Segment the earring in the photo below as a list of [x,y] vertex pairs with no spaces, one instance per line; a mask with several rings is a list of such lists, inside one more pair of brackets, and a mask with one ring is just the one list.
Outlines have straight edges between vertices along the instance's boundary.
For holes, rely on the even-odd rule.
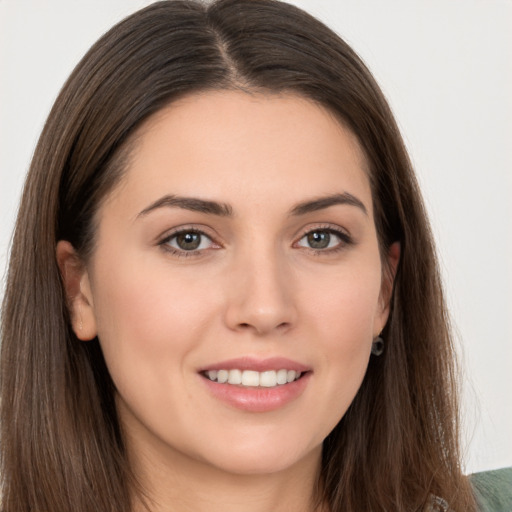
[[382,337],[381,336],[377,336],[374,340],[372,344],[371,353],[376,356],[381,356],[384,351],[384,341]]

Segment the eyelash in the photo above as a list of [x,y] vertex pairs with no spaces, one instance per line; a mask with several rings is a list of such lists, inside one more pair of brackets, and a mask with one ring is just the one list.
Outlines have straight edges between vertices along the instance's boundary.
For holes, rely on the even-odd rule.
[[334,227],[330,225],[321,225],[305,231],[294,245],[297,246],[301,240],[314,233],[325,233],[336,236],[341,241],[333,247],[329,247],[321,249],[317,249],[310,247],[298,246],[307,250],[312,254],[316,256],[336,254],[344,250],[355,243],[352,237],[346,232],[337,227]]
[[[304,231],[300,238],[292,245],[295,247],[301,247],[315,255],[335,254],[345,249],[349,246],[354,245],[354,241],[350,235],[338,228],[335,228],[329,225],[323,225]],[[216,243],[212,238],[202,230],[194,227],[183,228],[173,232],[160,241],[158,244],[162,249],[171,254],[178,257],[195,257],[200,256],[202,252],[210,249],[211,247],[201,249],[189,250],[175,248],[169,245],[171,241],[181,235],[194,234],[209,239],[215,249],[222,247]],[[336,236],[341,241],[333,247],[329,247],[320,249],[298,245],[301,240],[313,233],[325,233]]]
[[181,235],[192,234],[199,235],[200,237],[209,239],[212,245],[216,245],[219,249],[221,246],[213,241],[212,237],[207,234],[202,230],[194,227],[182,228],[171,233],[164,238],[158,245],[164,250],[174,256],[181,257],[192,257],[201,255],[201,252],[209,249],[197,249],[188,251],[183,249],[175,248],[169,245],[171,241]]

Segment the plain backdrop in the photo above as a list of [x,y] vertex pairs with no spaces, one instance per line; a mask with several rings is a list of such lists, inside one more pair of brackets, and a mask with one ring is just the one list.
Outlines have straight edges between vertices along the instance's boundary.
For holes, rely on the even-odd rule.
[[[390,101],[415,164],[436,235],[446,288],[464,369],[464,445],[468,472],[512,465],[512,95],[512,0],[293,0],[295,4],[315,15],[344,37],[369,65]],[[0,273],[3,285],[10,239],[23,180],[41,128],[58,91],[76,63],[95,40],[122,17],[151,2],[140,0],[0,0]]]

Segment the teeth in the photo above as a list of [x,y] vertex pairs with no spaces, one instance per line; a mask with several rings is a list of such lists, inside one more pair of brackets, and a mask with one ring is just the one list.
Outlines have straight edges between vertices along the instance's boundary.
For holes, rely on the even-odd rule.
[[242,385],[247,386],[259,386],[260,384],[260,376],[258,372],[256,371],[251,371],[247,370],[242,373]]
[[227,370],[219,370],[217,373],[217,381],[220,383],[225,383],[228,381],[229,373]]
[[238,385],[242,383],[242,372],[239,370],[233,369],[235,370],[230,370],[229,373],[228,382],[229,384]]
[[[277,384],[281,385],[287,383],[287,376],[288,372],[286,369],[282,369],[278,371],[276,375]],[[291,369],[290,372],[292,372]],[[294,379],[295,378],[291,379],[294,380]]]
[[268,371],[260,372],[249,370],[242,371],[238,369],[230,370],[211,370],[204,373],[212,381],[220,383],[226,383],[234,385],[239,385],[251,387],[274,387],[292,382],[296,380],[301,376],[301,372],[297,372],[294,370],[281,369],[277,371],[272,370]]
[[260,386],[265,387],[275,387],[277,384],[277,375],[275,371],[265,371],[260,374]]
[[299,377],[300,377],[300,372],[298,372],[298,374],[293,370],[288,370],[287,373],[287,382],[290,382],[294,380]]

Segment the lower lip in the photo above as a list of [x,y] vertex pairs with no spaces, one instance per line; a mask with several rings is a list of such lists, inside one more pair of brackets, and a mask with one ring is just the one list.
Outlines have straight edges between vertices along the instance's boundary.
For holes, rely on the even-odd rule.
[[311,373],[302,374],[301,378],[290,383],[269,388],[261,387],[245,387],[236,385],[224,384],[209,380],[208,378],[201,375],[202,379],[214,397],[237,409],[250,412],[267,412],[276,410],[281,408],[298,398],[304,391],[308,383]]

